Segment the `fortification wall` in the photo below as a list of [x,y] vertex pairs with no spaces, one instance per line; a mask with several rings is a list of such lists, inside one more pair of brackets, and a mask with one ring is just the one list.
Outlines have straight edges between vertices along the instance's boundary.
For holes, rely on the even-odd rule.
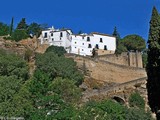
[[[117,64],[102,60],[94,59],[88,57],[76,56],[70,55],[70,57],[71,57],[77,62],[77,66],[81,69],[83,70],[85,68],[87,70],[90,76],[91,77],[97,80],[107,82],[122,83],[132,81],[132,80],[141,78],[146,77],[146,73],[145,69],[141,68],[131,67]],[[85,64],[85,67],[84,66]]]
[[101,55],[97,57],[101,60],[107,61],[118,64],[123,65],[134,67],[144,68],[143,67],[142,60],[142,56],[140,52],[125,52],[119,55],[114,54],[106,55]]

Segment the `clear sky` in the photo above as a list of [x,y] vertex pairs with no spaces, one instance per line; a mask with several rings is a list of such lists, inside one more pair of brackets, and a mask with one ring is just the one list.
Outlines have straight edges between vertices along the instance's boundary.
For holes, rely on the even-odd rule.
[[155,5],[160,13],[160,0],[2,0],[1,3],[0,12],[1,18],[0,16],[0,21],[5,23],[10,24],[12,16],[14,17],[15,21],[15,28],[17,24],[22,18],[26,18],[26,21],[28,24],[32,22],[42,23],[46,23],[50,26],[54,26],[56,28],[60,28],[64,27],[66,28],[70,28],[76,33],[81,30],[86,33],[95,32],[100,32],[110,34],[112,34],[114,26],[116,26],[122,38],[123,37],[129,34],[137,34],[141,36],[146,39],[148,39],[148,35],[149,23],[150,20],[152,7]]

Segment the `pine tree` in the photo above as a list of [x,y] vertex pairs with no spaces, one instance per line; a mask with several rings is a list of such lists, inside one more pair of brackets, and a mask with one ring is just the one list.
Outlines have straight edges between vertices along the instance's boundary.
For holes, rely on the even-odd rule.
[[158,12],[155,7],[153,7],[151,19],[150,24],[149,36],[148,43],[148,56],[147,71],[147,75],[148,77],[147,82],[148,98],[149,104],[151,108],[152,112],[155,112],[157,116],[157,120],[160,120],[160,111],[159,113],[160,107],[160,17],[158,13]]
[[120,43],[121,37],[120,39],[120,35],[117,30],[117,27],[115,27],[112,35],[115,37],[116,37],[116,49],[115,53],[117,54],[121,54],[122,51],[123,53],[123,47]]
[[10,28],[10,37],[12,34],[13,30],[14,18],[12,17]]
[[17,29],[21,29],[26,30],[28,26],[26,23],[26,22],[25,18],[22,18],[22,19],[17,26]]

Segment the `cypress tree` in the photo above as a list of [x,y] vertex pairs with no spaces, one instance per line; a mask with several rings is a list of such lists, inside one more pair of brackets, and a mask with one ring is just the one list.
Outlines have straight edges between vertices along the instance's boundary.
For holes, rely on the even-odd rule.
[[160,17],[158,12],[155,7],[153,7],[152,14],[150,22],[149,36],[148,41],[148,56],[147,71],[147,77],[148,75],[147,83],[148,99],[151,110],[156,113],[157,119],[158,120],[160,120],[160,111],[159,113],[160,107]]
[[26,22],[25,18],[22,18],[22,19],[17,26],[17,29],[21,29],[26,30],[28,26],[26,23]]
[[120,34],[118,32],[116,27],[115,27],[112,35],[115,37],[116,37],[116,47],[117,49],[120,39]]
[[13,30],[14,18],[12,17],[10,28],[10,37],[12,34]]

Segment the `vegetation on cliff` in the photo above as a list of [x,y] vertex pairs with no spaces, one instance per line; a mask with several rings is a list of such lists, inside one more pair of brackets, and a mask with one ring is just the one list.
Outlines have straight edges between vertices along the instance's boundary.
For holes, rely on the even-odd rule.
[[[9,52],[1,51],[0,54],[0,90],[0,116],[15,117],[23,117],[26,119],[38,120],[51,119],[56,119],[60,120],[69,119],[67,120],[75,119],[80,120],[84,119],[88,119],[113,120],[113,119],[120,120],[129,120],[133,119],[146,120],[151,120],[150,114],[146,113],[143,108],[133,107],[129,108],[125,106],[111,100],[106,100],[97,102],[95,101],[89,101],[88,103],[84,104],[81,103],[81,98],[82,92],[78,85],[80,85],[83,80],[83,75],[78,71],[76,67],[76,63],[71,59],[65,58],[63,54],[57,56],[57,50],[52,50],[52,46],[49,51],[43,54],[36,54],[36,69],[31,77],[28,74],[28,65],[23,59],[16,55]],[[136,103],[137,97],[130,96],[133,103]]]

